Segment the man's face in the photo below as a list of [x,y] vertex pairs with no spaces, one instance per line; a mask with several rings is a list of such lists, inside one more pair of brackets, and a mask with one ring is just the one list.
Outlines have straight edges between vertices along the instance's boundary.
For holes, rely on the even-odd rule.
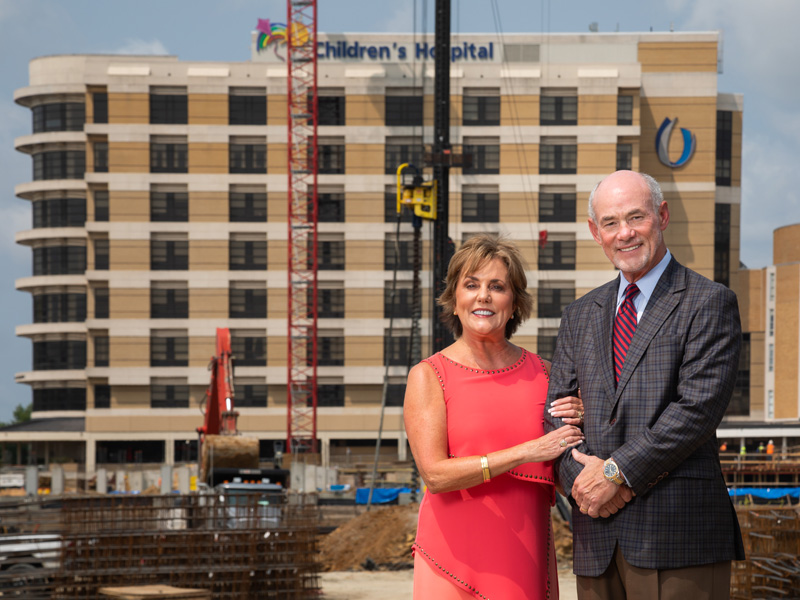
[[666,254],[663,232],[669,223],[669,210],[665,201],[655,213],[648,186],[639,175],[630,171],[619,171],[607,177],[596,191],[593,201],[593,205],[597,221],[589,220],[589,227],[594,238],[602,247],[605,253],[614,266],[623,272],[630,283],[637,281],[653,268]]

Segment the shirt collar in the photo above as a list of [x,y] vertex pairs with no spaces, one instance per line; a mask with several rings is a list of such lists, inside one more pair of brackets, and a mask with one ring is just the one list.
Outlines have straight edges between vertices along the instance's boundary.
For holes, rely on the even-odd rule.
[[[666,254],[657,265],[636,282],[637,287],[639,288],[640,294],[645,301],[648,301],[654,290],[661,276],[664,272],[671,259],[671,252],[667,249]],[[617,305],[621,303],[625,290],[629,284],[623,273],[620,273],[620,282],[618,292]]]

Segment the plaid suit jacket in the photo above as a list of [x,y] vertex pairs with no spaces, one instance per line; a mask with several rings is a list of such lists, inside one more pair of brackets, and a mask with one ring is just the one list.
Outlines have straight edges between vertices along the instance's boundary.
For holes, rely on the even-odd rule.
[[[745,558],[738,520],[726,489],[719,462],[716,430],[730,401],[738,367],[741,332],[737,300],[734,292],[682,266],[672,258],[645,308],[627,354],[619,383],[615,389],[612,353],[612,332],[619,278],[578,299],[564,310],[550,378],[547,407],[557,398],[581,393],[585,408],[584,427],[585,441],[576,449],[603,459],[613,456],[636,494],[633,500],[612,517],[593,519],[573,506],[574,570],[577,575],[598,576],[607,569],[617,543],[629,563],[642,568],[667,569]],[[568,449],[555,464],[561,482],[567,495],[583,466],[575,461]],[[548,432],[564,424],[545,413],[545,427]]]

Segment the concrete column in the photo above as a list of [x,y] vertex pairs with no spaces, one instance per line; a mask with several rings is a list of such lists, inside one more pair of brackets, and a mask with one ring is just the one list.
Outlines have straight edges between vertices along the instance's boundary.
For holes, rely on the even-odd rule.
[[96,440],[92,437],[86,438],[85,447],[85,467],[87,480],[94,475],[96,468]]
[[161,466],[161,485],[160,490],[162,494],[172,494],[173,472],[171,464],[166,464]]
[[127,473],[124,469],[118,469],[115,474],[115,490],[119,492],[125,492],[127,491],[126,487]]
[[96,491],[99,493],[106,494],[108,490],[108,479],[107,472],[105,468],[100,468],[96,470]]
[[186,494],[190,493],[190,471],[188,467],[180,467],[177,469],[178,489],[180,494]]
[[51,473],[51,482],[50,489],[52,495],[60,495],[64,493],[65,483],[64,468],[60,465],[52,465],[50,469]]
[[174,449],[175,445],[173,440],[169,439],[164,440],[165,448],[165,464],[173,466],[175,465],[175,454]]
[[38,469],[36,466],[27,466],[25,470],[25,490],[27,495],[32,496],[38,496],[38,482],[39,484]]
[[321,462],[322,467],[330,467],[330,438],[324,437],[319,440],[320,444]]
[[407,460],[407,438],[405,430],[402,425],[399,431],[398,442],[398,460],[403,461]]

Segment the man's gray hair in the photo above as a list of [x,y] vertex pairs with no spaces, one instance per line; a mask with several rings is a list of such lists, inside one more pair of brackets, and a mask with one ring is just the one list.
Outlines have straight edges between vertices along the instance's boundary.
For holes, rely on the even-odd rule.
[[[657,214],[663,201],[663,193],[657,181],[649,175],[644,173],[637,173],[645,182],[649,188],[651,201],[653,206],[654,213]],[[597,224],[596,215],[593,206],[593,202],[596,191],[605,179],[605,178],[594,186],[590,194],[588,204],[588,217]]]

